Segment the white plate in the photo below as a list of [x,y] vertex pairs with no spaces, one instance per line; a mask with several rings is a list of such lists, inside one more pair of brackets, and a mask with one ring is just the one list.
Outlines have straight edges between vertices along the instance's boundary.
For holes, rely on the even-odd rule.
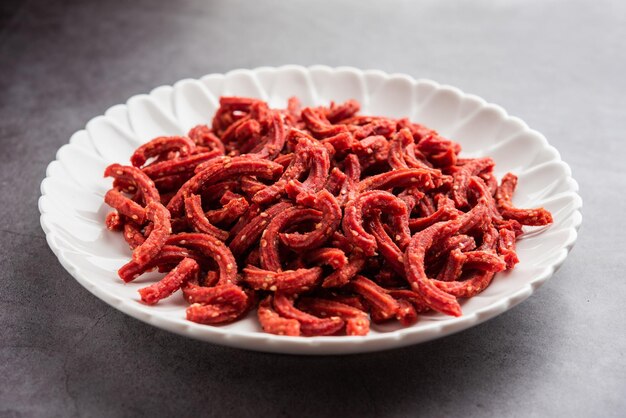
[[[225,74],[210,74],[198,80],[186,79],[171,86],[161,86],[149,93],[132,97],[123,105],[117,105],[87,123],[86,128],[75,133],[47,169],[47,176],[41,184],[42,195],[39,201],[42,225],[49,244],[61,263],[76,280],[96,296],[117,309],[149,324],[183,335],[218,344],[263,351],[302,354],[327,354],[375,351],[419,343],[466,329],[502,313],[529,297],[564,261],[575,241],[582,218],[580,211],[582,201],[569,167],[541,134],[529,128],[522,120],[508,115],[501,107],[486,103],[483,99],[428,80],[416,80],[408,76],[347,68],[285,66],[278,68],[263,67],[252,70],[235,70]],[[222,327],[200,325],[185,320],[185,303],[179,293],[153,307],[141,303],[136,291],[150,281],[146,276],[126,285],[117,277],[116,270],[129,260],[130,252],[121,235],[105,230],[104,219],[109,209],[102,200],[112,180],[103,178],[104,167],[113,162],[126,162],[136,146],[157,136],[185,134],[193,125],[210,122],[221,95],[236,95],[262,98],[274,106],[285,106],[288,96],[296,95],[307,106],[355,98],[363,105],[362,113],[407,118],[438,130],[441,134],[461,143],[464,157],[487,156],[494,157],[498,177],[511,170],[519,176],[519,185],[513,200],[520,207],[544,206],[553,213],[555,222],[547,229],[524,236],[518,243],[519,263],[512,272],[498,275],[484,292],[462,303],[463,316],[456,318],[434,313],[422,316],[417,324],[407,328],[394,326],[374,327],[368,336],[318,337],[286,337],[263,333],[253,313],[241,321]]]

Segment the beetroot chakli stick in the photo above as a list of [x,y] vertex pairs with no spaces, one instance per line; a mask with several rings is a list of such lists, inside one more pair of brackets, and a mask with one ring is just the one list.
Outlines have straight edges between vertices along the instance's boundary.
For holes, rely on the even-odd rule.
[[266,332],[286,336],[367,335],[371,322],[397,321],[404,327],[419,321],[419,314],[433,310],[450,316],[462,316],[460,301],[484,291],[497,272],[513,268],[518,261],[514,246],[524,227],[552,224],[552,215],[544,208],[520,209],[511,203],[518,177],[508,172],[498,185],[493,172],[495,164],[492,158],[460,159],[461,146],[425,126],[402,119],[357,115],[361,105],[354,100],[328,106],[302,107],[296,97],[290,99],[286,109],[272,109],[260,99],[223,96],[211,124],[194,126],[186,136],[160,136],[136,149],[127,165],[111,164],[104,173],[115,180],[104,201],[114,209],[105,217],[108,230],[121,232],[133,253],[130,261],[118,271],[125,283],[154,268],[165,275],[161,280],[139,290],[142,303],[153,305],[181,290],[188,305],[186,319],[213,327],[239,320],[255,307],[260,327]]

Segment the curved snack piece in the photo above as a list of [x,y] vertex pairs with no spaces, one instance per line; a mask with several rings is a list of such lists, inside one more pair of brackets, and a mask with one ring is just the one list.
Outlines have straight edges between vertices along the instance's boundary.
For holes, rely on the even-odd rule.
[[141,225],[145,222],[146,213],[143,207],[137,203],[125,196],[116,189],[110,189],[105,195],[104,200],[108,205],[117,210],[118,214],[123,215],[131,219],[138,224]]
[[364,227],[364,217],[375,212],[383,212],[389,216],[394,228],[393,233],[398,235],[398,240],[405,244],[410,238],[410,234],[408,224],[408,210],[406,204],[400,199],[389,192],[374,190],[372,191],[364,192],[357,196],[355,200],[348,203],[345,209],[342,224],[342,228],[345,235],[356,247],[361,249],[367,256],[371,256],[375,254],[377,246],[375,237],[366,231]]
[[315,286],[322,274],[322,270],[319,266],[308,269],[287,270],[278,272],[269,270],[264,270],[254,266],[247,266],[243,271],[243,281],[256,290],[266,290],[274,292],[279,291],[286,294],[291,294],[305,292],[310,290]]
[[260,324],[265,332],[278,335],[299,336],[301,332],[300,329],[300,323],[296,320],[281,317],[272,307],[272,297],[268,295],[259,305],[257,313]]
[[155,157],[164,156],[171,152],[177,153],[180,158],[192,154],[195,150],[195,144],[190,138],[182,136],[175,136],[173,137],[158,137],[142,145],[136,149],[130,159],[132,165],[135,167],[141,168],[149,158]]
[[180,263],[163,278],[158,282],[149,286],[139,290],[140,295],[143,302],[150,305],[155,304],[159,301],[169,296],[180,288],[184,282],[194,277],[198,273],[200,268],[197,262],[191,258],[184,258]]
[[165,244],[172,230],[169,211],[160,203],[153,201],[147,205],[145,211],[147,220],[151,221],[153,226],[150,233],[143,243],[133,250],[132,260],[141,265],[146,264],[157,255]]
[[201,125],[203,124],[192,127],[188,133],[188,137],[198,146],[207,148],[209,151],[214,150],[218,151],[222,156],[225,152],[225,148],[224,145],[218,136],[214,134],[211,130],[208,125]]
[[202,204],[200,196],[195,194],[192,194],[184,200],[186,216],[188,221],[197,232],[208,234],[213,236],[223,241],[227,239],[229,235],[227,231],[222,230],[213,225],[207,218],[202,208]]
[[339,317],[346,321],[346,335],[368,335],[370,328],[370,321],[366,312],[349,305],[336,301],[318,298],[300,298],[298,302],[298,308],[320,317]]
[[125,166],[116,163],[108,166],[105,170],[104,177],[112,177],[117,180],[132,184],[140,193],[145,204],[155,201],[160,203],[160,196],[158,191],[155,186],[154,182],[144,173],[138,168],[130,166]]
[[299,322],[302,334],[307,336],[326,335],[331,335],[337,332],[343,327],[345,322],[340,317],[336,316],[325,318],[320,318],[307,313],[300,310],[294,306],[294,300],[283,293],[279,292],[274,295],[273,307],[280,316],[289,319],[293,319]]
[[341,221],[342,212],[340,207],[334,196],[327,191],[323,189],[315,195],[304,193],[300,194],[296,200],[298,204],[310,207],[321,211],[321,219],[315,226],[315,230],[305,233],[296,232],[292,233],[280,233],[280,241],[289,248],[296,250],[314,249],[319,247],[324,244],[337,229]]
[[496,193],[497,206],[499,211],[505,219],[511,219],[516,221],[523,225],[538,226],[549,224],[553,222],[552,215],[548,211],[543,208],[533,209],[520,209],[513,206],[511,199],[517,185],[517,177],[511,173],[507,173],[502,179],[501,184]]
[[219,283],[225,284],[228,283],[237,283],[237,264],[233,255],[227,246],[223,242],[216,238],[206,234],[196,233],[180,233],[175,235],[171,235],[167,240],[167,244],[172,245],[176,245],[184,247],[190,247],[215,261],[219,269]]

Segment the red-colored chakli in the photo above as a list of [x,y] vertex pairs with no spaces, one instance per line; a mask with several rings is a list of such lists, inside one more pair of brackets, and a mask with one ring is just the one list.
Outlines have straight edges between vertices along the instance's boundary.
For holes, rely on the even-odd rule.
[[112,231],[121,231],[133,252],[132,259],[118,271],[125,283],[152,269],[166,274],[161,280],[139,291],[143,303],[154,304],[181,289],[188,306],[187,319],[202,324],[217,325],[236,321],[256,306],[260,326],[267,332],[286,336],[367,335],[371,322],[399,321],[405,327],[418,321],[419,314],[431,310],[454,316],[462,315],[458,299],[472,297],[486,288],[499,270],[512,269],[518,261],[514,244],[524,225],[537,226],[552,223],[551,214],[544,209],[518,209],[511,202],[518,179],[509,172],[497,186],[492,158],[459,159],[460,145],[410,120],[358,115],[359,103],[353,100],[324,107],[301,107],[297,98],[291,98],[286,109],[270,109],[267,104],[254,98],[223,97],[211,125],[194,126],[187,136],[159,137],[139,147],[130,158],[131,165],[111,164],[104,175],[114,178],[113,187],[105,196],[105,202],[116,210],[106,215],[106,227]]

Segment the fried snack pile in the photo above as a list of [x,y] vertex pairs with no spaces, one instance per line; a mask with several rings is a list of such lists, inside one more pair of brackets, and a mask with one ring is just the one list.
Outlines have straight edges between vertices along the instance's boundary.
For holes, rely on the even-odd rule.
[[458,156],[462,147],[427,127],[404,119],[357,115],[360,105],[353,100],[327,107],[301,107],[297,98],[291,98],[286,109],[270,109],[265,102],[252,98],[222,97],[211,126],[197,125],[186,136],[159,137],[139,147],[130,158],[131,165],[111,164],[104,175],[113,178],[113,186],[104,199],[114,210],[105,219],[109,230],[121,231],[132,252],[132,260],[119,269],[119,277],[127,283],[153,269],[167,274],[159,281],[139,291],[143,303],[154,304],[180,290],[188,302],[187,320],[216,326],[236,321],[255,307],[264,332],[288,336],[367,335],[372,322],[398,321],[406,327],[416,322],[420,313],[432,310],[451,316],[461,316],[459,299],[472,297],[486,288],[497,272],[513,268],[518,261],[514,245],[524,225],[537,226],[552,223],[551,214],[544,209],[518,209],[510,202],[518,179],[512,174],[505,175],[499,186],[493,174],[494,163],[491,158],[463,159]]

